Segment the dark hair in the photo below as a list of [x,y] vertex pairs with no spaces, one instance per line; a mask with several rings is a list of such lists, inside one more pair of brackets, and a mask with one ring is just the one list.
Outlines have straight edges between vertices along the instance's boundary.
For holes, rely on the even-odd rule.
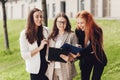
[[71,25],[69,20],[66,14],[62,12],[58,14],[55,18],[54,22],[53,23],[53,27],[52,32],[49,37],[48,39],[52,38],[54,40],[56,36],[57,36],[59,31],[58,30],[56,23],[58,18],[61,17],[65,18],[66,20],[66,26],[65,31],[67,32],[71,32]]
[[[38,11],[42,12],[40,9],[36,8],[35,8],[31,10],[29,14],[27,19],[27,23],[26,28],[27,26],[26,34],[26,38],[27,38],[29,43],[31,44],[35,41],[38,40],[37,33],[35,29],[35,25],[33,17],[33,14]],[[39,35],[42,40],[43,36],[43,27],[39,27],[38,30],[39,31],[40,29],[40,31]],[[41,24],[41,26],[42,26],[42,25]]]
[[80,13],[79,11],[76,17],[77,18],[81,18],[85,19],[86,23],[85,32],[85,41],[84,45],[87,46],[88,39],[89,40],[90,40],[92,44],[92,48],[95,54],[96,58],[100,61],[99,57],[97,55],[97,51],[102,54],[103,48],[103,33],[101,28],[97,25],[92,16],[89,12],[85,11],[81,11]]

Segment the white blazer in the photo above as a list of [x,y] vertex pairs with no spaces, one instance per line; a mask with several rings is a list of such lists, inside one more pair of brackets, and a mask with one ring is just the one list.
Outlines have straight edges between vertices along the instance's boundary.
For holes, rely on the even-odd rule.
[[[30,73],[37,74],[38,74],[38,73],[40,69],[40,62],[41,64],[40,57],[40,53],[38,53],[32,57],[31,56],[31,51],[38,47],[37,42],[36,40],[33,44],[30,44],[26,38],[25,31],[27,29],[24,29],[20,34],[20,40],[19,38],[20,42],[20,49],[22,58],[25,60],[26,67],[26,71]],[[49,37],[48,36],[48,31],[46,27],[43,27],[43,33],[45,38]]]

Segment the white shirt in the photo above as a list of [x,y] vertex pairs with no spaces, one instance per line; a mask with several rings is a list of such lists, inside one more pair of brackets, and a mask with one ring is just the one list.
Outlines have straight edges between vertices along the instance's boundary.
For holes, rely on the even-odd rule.
[[[57,38],[55,46],[56,48],[60,48],[62,43],[62,39],[63,37],[58,35]],[[61,68],[60,64],[61,63],[56,61],[55,64],[55,68]]]

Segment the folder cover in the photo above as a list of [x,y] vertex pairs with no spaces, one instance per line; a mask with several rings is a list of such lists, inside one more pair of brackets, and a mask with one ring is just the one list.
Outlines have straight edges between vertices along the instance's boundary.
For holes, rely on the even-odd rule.
[[48,60],[52,61],[65,62],[67,62],[61,58],[60,55],[60,54],[64,54],[67,55],[69,53],[61,48],[49,47],[48,58]]

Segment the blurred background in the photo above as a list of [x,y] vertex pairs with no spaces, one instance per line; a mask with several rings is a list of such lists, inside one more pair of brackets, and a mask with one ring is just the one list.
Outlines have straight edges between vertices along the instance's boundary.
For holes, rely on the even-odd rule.
[[[92,13],[94,17],[103,18],[105,17],[110,18],[120,18],[120,8],[119,10],[120,4],[120,0],[45,0],[46,2],[47,14],[49,19],[50,19],[54,18],[57,13],[60,12],[65,12],[69,17],[70,18],[74,18],[77,12],[82,10],[86,10]],[[41,8],[42,6],[42,0],[8,0],[8,2],[6,4],[6,8],[7,18],[10,19],[26,19],[27,16],[29,11],[33,8],[36,7],[40,9],[43,9]],[[0,19],[2,19],[2,6],[0,6]]]
[[[43,10],[44,14],[43,19],[43,23],[51,29],[51,28],[53,24],[53,18],[54,20],[56,14],[60,12],[65,12],[69,18],[72,26],[72,30],[74,31],[76,24],[75,17],[78,11],[85,10],[89,11],[94,17],[96,22],[100,25],[103,30],[104,42],[104,48],[108,59],[108,63],[103,73],[102,78],[101,80],[120,80],[120,8],[120,0],[0,0],[0,80],[29,80],[29,72],[28,74],[25,70],[25,64],[23,59],[21,58],[19,46],[19,36],[21,31],[25,28],[26,22],[27,17],[30,10],[36,7],[42,10]],[[80,61],[76,61],[75,63],[78,74],[74,79],[75,80],[80,80],[80,71],[78,63]]]

